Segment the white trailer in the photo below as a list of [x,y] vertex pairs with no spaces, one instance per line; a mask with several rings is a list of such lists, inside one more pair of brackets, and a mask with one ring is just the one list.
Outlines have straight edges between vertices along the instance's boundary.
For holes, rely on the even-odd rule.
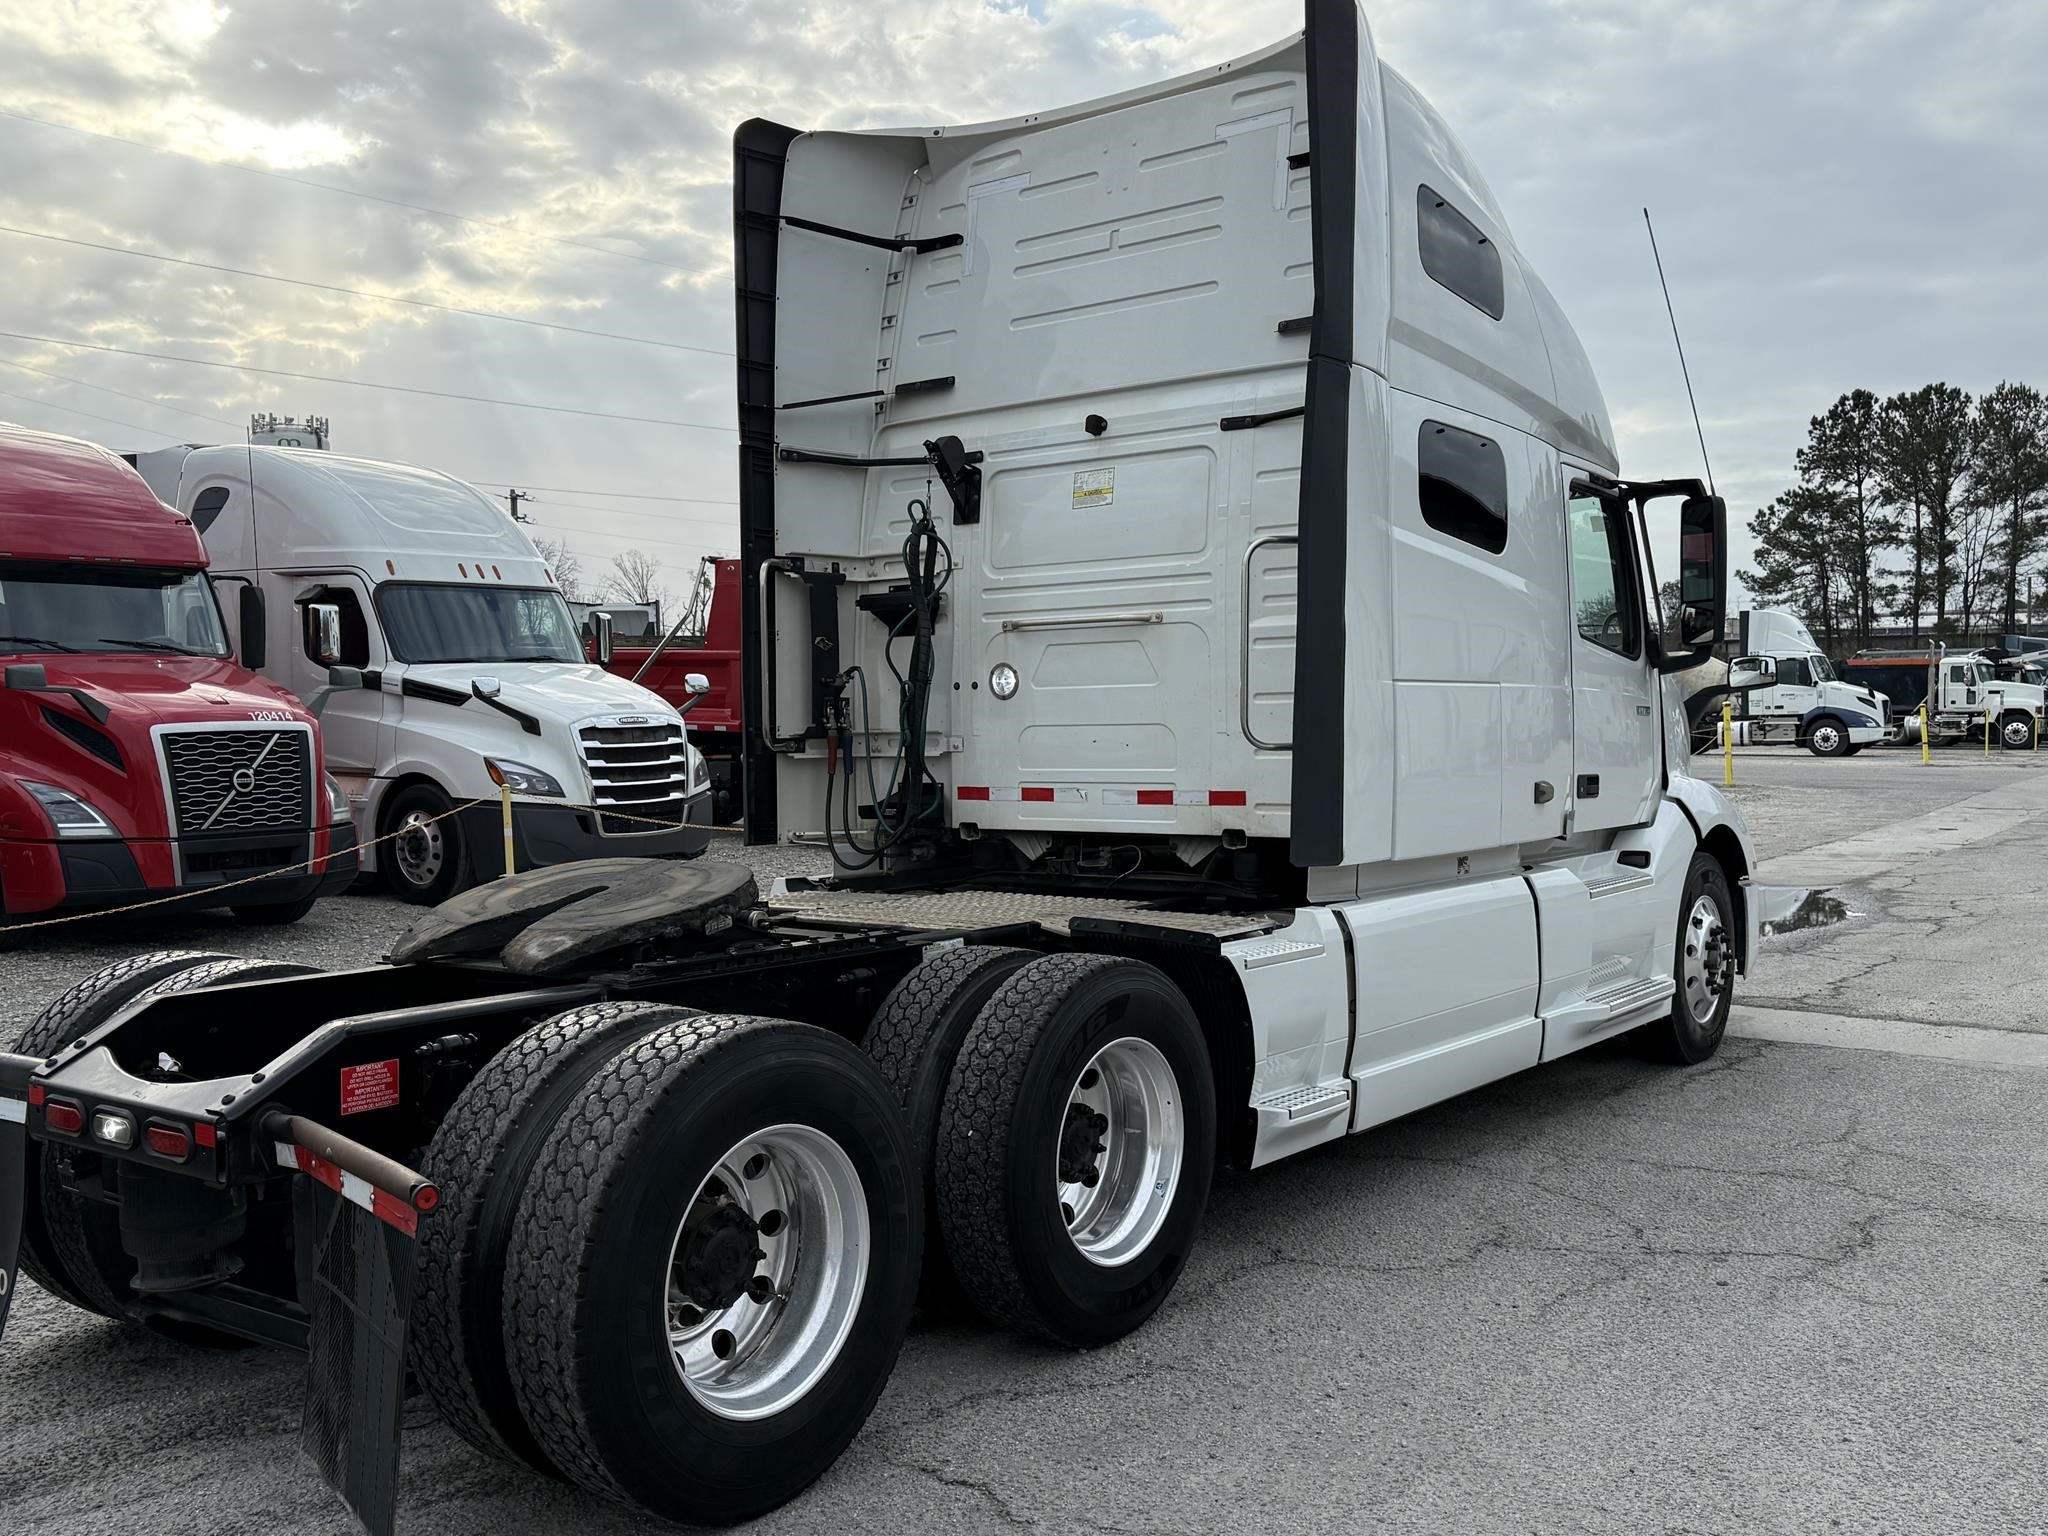
[[407,900],[430,904],[504,869],[500,783],[514,792],[515,861],[524,869],[601,856],[689,856],[706,847],[711,810],[708,768],[686,738],[683,716],[661,697],[587,661],[578,629],[542,556],[499,504],[468,484],[428,469],[273,445],[158,449],[130,458],[161,499],[189,515],[204,537],[245,660],[305,700],[319,717],[330,767],[348,795],[364,845],[361,863]]
[[1889,698],[1873,689],[1843,681],[1805,624],[1787,610],[1757,609],[1739,615],[1739,657],[1771,659],[1775,663],[1773,683],[1738,696],[1735,723],[1737,744],[1796,744],[1822,757],[1848,756],[1885,740],[1892,730]]

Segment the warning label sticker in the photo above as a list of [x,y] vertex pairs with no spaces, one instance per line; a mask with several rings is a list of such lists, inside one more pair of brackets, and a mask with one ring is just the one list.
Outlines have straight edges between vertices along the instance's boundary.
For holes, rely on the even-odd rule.
[[344,1116],[392,1108],[400,1102],[400,1065],[397,1059],[341,1068],[340,1113]]
[[1113,504],[1115,469],[1077,471],[1073,477],[1072,505],[1075,509],[1105,507]]

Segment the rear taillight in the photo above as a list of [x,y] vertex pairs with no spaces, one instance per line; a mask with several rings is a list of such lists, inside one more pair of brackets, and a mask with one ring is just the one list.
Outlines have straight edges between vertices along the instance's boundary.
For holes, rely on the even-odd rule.
[[182,1127],[157,1123],[146,1126],[145,1139],[149,1151],[159,1157],[183,1162],[191,1153],[191,1138]]
[[76,1135],[82,1132],[84,1125],[84,1115],[81,1107],[75,1103],[59,1099],[47,1099],[44,1106],[44,1123],[46,1130],[62,1135]]

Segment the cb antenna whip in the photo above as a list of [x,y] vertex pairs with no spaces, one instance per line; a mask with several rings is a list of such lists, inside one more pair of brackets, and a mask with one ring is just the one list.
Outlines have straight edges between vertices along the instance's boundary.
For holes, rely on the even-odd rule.
[[1646,206],[1643,211],[1667,311],[1701,449],[1710,493],[1715,493],[1714,481],[1694,392],[1685,358],[1673,307],[1649,211]]

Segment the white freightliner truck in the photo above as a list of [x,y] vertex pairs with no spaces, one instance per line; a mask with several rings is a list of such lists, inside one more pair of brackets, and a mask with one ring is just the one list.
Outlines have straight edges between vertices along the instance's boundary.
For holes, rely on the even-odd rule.
[[[500,783],[514,791],[515,863],[528,868],[593,857],[695,855],[709,842],[709,769],[686,740],[684,716],[659,696],[588,662],[564,598],[536,548],[497,503],[468,484],[431,470],[288,446],[174,447],[128,456],[159,497],[190,516],[202,533],[246,656],[318,714],[330,764],[356,815],[363,864],[407,900],[430,904],[504,870]],[[264,628],[254,652],[242,626]],[[257,604],[236,603],[237,589],[261,595]]]
[[[1376,54],[1351,0],[1311,0],[1305,33],[1224,66],[1091,104],[975,127],[816,134],[754,121],[736,133],[735,202],[750,830],[757,839],[827,839],[849,878],[758,892],[740,864],[601,861],[491,883],[428,913],[385,963],[313,977],[241,977],[150,956],[62,998],[0,1064],[0,1202],[24,1189],[28,1270],[81,1306],[310,1348],[306,1446],[374,1531],[390,1529],[404,1360],[472,1441],[673,1519],[732,1522],[773,1507],[830,1465],[874,1405],[906,1325],[924,1253],[993,1319],[1068,1345],[1105,1344],[1142,1324],[1186,1267],[1217,1159],[1264,1165],[1630,1029],[1679,1063],[1711,1055],[1755,943],[1750,841],[1728,800],[1687,772],[1686,719],[1666,676],[1701,658],[1721,629],[1725,511],[1694,482],[1624,481],[1588,362],[1445,123]],[[1659,622],[1642,504],[1677,497],[1684,612]]]
[[1768,657],[1775,663],[1774,683],[1736,696],[1734,720],[1737,744],[1797,744],[1822,757],[1848,756],[1884,741],[1891,734],[1890,701],[1883,693],[1842,680],[1810,631],[1795,614],[1780,609],[1744,610],[1739,616],[1737,658]]

